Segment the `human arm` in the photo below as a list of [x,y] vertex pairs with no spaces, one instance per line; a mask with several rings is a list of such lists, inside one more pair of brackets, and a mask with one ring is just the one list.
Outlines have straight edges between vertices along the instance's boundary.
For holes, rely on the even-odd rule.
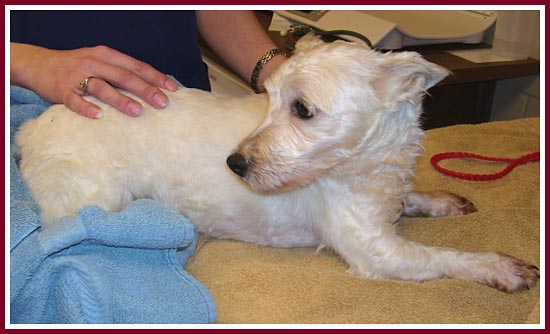
[[[230,67],[240,76],[250,84],[251,75],[255,66],[258,61],[267,51],[278,48],[266,33],[256,18],[253,12],[249,11],[206,11],[197,11],[197,19],[199,31],[212,50]],[[283,56],[274,56],[263,68],[259,78],[259,88],[263,90],[263,83],[287,58]]]
[[79,84],[87,78],[93,76],[88,85],[88,92],[92,95],[121,111],[133,116],[139,115],[143,107],[139,103],[117,91],[112,85],[133,93],[157,108],[163,108],[168,102],[166,95],[159,90],[160,87],[173,91],[177,89],[177,84],[166,75],[157,71],[153,67],[110,48],[102,46],[64,51],[53,50],[27,44],[15,43],[10,43],[10,83],[31,89],[51,103],[63,103],[75,112],[91,118],[99,118],[102,114],[100,108],[82,98],[84,93]]

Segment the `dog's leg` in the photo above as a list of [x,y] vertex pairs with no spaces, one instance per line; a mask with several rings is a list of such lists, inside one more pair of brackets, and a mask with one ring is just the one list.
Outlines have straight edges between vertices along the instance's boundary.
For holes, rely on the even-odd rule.
[[403,215],[408,216],[413,216],[436,217],[444,216],[465,215],[476,211],[474,204],[464,198],[446,191],[418,192],[414,191],[407,194],[404,201]]
[[118,211],[127,205],[133,198],[119,174],[86,167],[92,165],[88,162],[83,163],[75,159],[52,159],[42,159],[28,160],[26,165],[21,168],[22,175],[27,180],[34,180],[28,184],[35,199],[41,208],[41,218],[46,221],[54,222],[67,215],[76,215],[81,208],[90,205],[96,205],[108,211]]
[[506,255],[495,253],[470,253],[449,248],[429,246],[407,240],[396,234],[391,223],[376,224],[376,221],[360,222],[352,218],[358,215],[348,212],[341,214],[334,220],[325,225],[322,233],[324,242],[332,247],[349,264],[351,273],[364,277],[380,279],[396,279],[420,281],[442,278],[452,278],[478,282],[508,292],[512,292],[529,288],[535,285],[538,279],[538,268],[521,260]]

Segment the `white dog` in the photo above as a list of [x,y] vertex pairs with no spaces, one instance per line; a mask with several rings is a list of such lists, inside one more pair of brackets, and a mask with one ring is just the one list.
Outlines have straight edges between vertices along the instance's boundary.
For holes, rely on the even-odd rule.
[[43,218],[52,221],[75,214],[84,206],[97,205],[112,211],[121,210],[136,198],[151,198],[187,216],[201,233],[279,247],[329,246],[333,248],[349,265],[351,272],[363,277],[401,279],[419,281],[447,277],[480,282],[510,293],[534,286],[538,278],[537,268],[513,257],[495,253],[468,253],[443,247],[430,247],[406,240],[395,233],[394,224],[402,214],[434,216],[466,214],[476,210],[469,201],[446,192],[421,193],[412,191],[412,180],[416,158],[422,151],[422,132],[418,124],[424,92],[448,74],[447,70],[424,60],[417,54],[409,52],[381,54],[359,44],[340,41],[328,44],[308,35],[298,43],[296,54],[274,74],[266,85],[268,94],[238,98],[221,97],[207,92],[183,88],[175,93],[166,92],[171,102],[166,110],[148,110],[139,118],[131,118],[95,100],[105,112],[101,120],[89,120],[70,111],[62,105],[53,106],[37,119],[23,125],[17,136],[22,156],[20,169],[41,209]]

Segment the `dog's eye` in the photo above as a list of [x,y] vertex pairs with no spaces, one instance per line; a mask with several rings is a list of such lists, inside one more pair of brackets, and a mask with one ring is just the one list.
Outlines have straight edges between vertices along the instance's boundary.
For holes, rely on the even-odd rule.
[[294,102],[293,107],[294,111],[298,117],[299,117],[303,119],[308,119],[313,117],[313,113],[308,109],[302,101],[298,100]]

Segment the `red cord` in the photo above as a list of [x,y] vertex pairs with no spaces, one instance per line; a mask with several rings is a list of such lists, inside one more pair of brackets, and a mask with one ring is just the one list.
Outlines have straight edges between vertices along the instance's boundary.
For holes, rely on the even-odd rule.
[[[509,158],[499,158],[483,156],[471,153],[459,152],[447,152],[434,155],[430,160],[430,161],[434,168],[443,173],[450,176],[462,179],[474,181],[485,181],[498,179],[504,176],[517,166],[526,163],[540,160],[540,152],[534,152],[515,159]],[[438,163],[442,160],[449,159],[454,159],[457,158],[469,158],[489,161],[504,162],[508,162],[508,164],[502,171],[492,174],[472,174],[453,171],[440,166]]]

